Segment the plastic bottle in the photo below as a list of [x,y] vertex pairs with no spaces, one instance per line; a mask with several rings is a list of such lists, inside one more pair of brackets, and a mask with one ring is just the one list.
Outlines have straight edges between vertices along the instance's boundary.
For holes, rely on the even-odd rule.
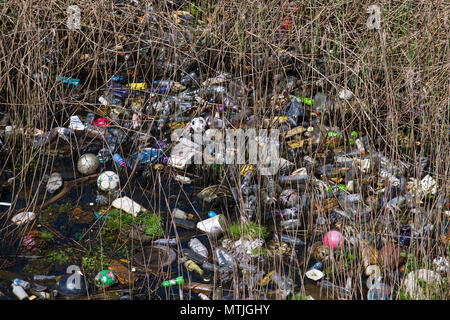
[[[107,90],[106,91],[107,93],[110,92],[114,95],[120,97],[121,99],[125,99],[129,97],[131,94],[131,90],[127,87],[126,86],[116,82],[110,81],[108,81],[106,85]],[[111,97],[108,93],[107,96]],[[105,97],[107,100],[109,99]]]
[[175,224],[178,228],[179,227],[189,230],[192,230],[196,228],[196,224],[193,222],[189,220],[183,219],[174,219]]
[[203,262],[202,264],[202,268],[208,271],[213,272],[214,272],[215,268],[215,265],[211,263],[207,262]]
[[13,289],[12,291],[15,296],[20,300],[23,300],[29,298],[28,294],[26,292],[23,287],[18,285],[13,284],[11,285]]
[[219,285],[215,291],[214,293],[215,295],[215,300],[222,300],[223,298],[223,290],[222,286]]
[[172,214],[175,219],[186,220],[188,218],[188,214],[182,210],[177,208],[175,208],[172,212]]
[[280,182],[281,184],[292,183],[304,184],[311,180],[311,177],[307,174],[302,174],[300,173],[294,176],[280,176]]
[[337,291],[340,294],[342,294],[348,298],[352,297],[351,296],[351,294],[350,290],[340,286],[338,286],[327,280],[322,280],[319,282],[317,282],[317,286],[318,285],[321,287],[328,288],[333,291]]
[[296,247],[305,245],[305,242],[300,239],[301,238],[291,236],[286,234],[281,234],[281,236],[279,238],[280,241],[283,242],[287,243]]
[[53,280],[57,277],[54,275],[49,275],[51,276],[45,275],[34,275],[33,278],[34,281],[52,280]]
[[123,107],[123,103],[121,99],[116,96],[112,94],[104,94],[104,95],[99,97],[99,99],[98,99],[100,103],[106,106],[114,106]]
[[244,190],[247,186],[249,181],[253,175],[252,171],[248,171],[245,176],[241,185],[241,190]]
[[210,300],[210,299],[207,295],[202,293],[198,293],[199,296],[201,300]]
[[283,291],[288,295],[289,295],[292,290],[294,286],[294,283],[292,279],[285,275],[283,276],[278,273],[279,272],[274,272],[271,276],[272,281],[277,285],[279,289]]
[[296,230],[301,227],[302,223],[300,220],[296,219],[291,219],[289,220],[285,220],[280,222],[280,226],[284,229],[282,230]]
[[149,163],[155,163],[159,157],[160,158],[163,154],[163,150],[159,149],[149,148],[145,148],[142,150],[140,150],[136,152],[132,155],[131,160],[127,161],[128,166],[131,167],[138,161],[139,165],[143,165]]
[[183,256],[185,256],[194,261],[201,264],[205,261],[206,258],[203,256],[199,254],[198,254],[192,250],[187,248],[183,248],[182,251]]
[[188,260],[184,262],[184,266],[190,271],[194,271],[195,272],[201,276],[205,273],[204,272],[195,262],[191,260]]
[[116,152],[113,156],[113,161],[117,164],[122,167],[126,167],[126,164],[123,158],[117,153]]
[[176,238],[171,238],[167,239],[163,238],[162,239],[158,239],[153,241],[152,243],[155,244],[162,245],[177,246],[178,242]]
[[167,287],[177,285],[182,285],[184,282],[184,278],[181,276],[177,277],[177,278],[165,281],[160,285],[163,287]]
[[398,207],[402,206],[405,202],[406,200],[405,196],[401,195],[398,196],[388,201],[385,206],[387,207],[385,208],[391,208],[395,206]]
[[180,84],[181,84],[187,87],[192,86],[198,85],[199,78],[196,73],[197,72],[193,71],[186,75],[180,80]]
[[290,120],[290,121],[295,127],[301,119],[301,123],[307,122],[310,121],[310,116],[311,118],[310,112],[309,112],[305,110],[305,106],[301,103],[294,101],[292,101],[287,104],[286,108],[287,110],[285,114]]
[[199,255],[205,258],[205,260],[208,256],[208,250],[199,239],[195,238],[192,238],[189,242],[188,244],[190,249]]
[[232,257],[229,252],[222,248],[216,247],[215,250],[215,255],[218,262],[219,266],[224,267],[233,267],[233,261]]
[[17,286],[20,286],[26,290],[30,289],[31,286],[29,282],[16,278],[14,279],[13,280],[13,284]]
[[171,105],[169,100],[167,98],[163,103],[163,112],[158,122],[158,130],[161,130],[165,124],[167,120],[171,109]]
[[87,114],[84,122],[85,127],[86,127],[91,124],[93,123],[91,122],[93,122],[95,118],[95,114],[90,112],[90,113]]

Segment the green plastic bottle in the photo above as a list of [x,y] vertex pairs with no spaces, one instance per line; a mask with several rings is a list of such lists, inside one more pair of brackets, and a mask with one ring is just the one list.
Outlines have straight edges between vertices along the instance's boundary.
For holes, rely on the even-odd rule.
[[177,285],[182,285],[184,282],[184,278],[181,276],[177,277],[177,278],[165,281],[160,285],[163,287],[167,287]]

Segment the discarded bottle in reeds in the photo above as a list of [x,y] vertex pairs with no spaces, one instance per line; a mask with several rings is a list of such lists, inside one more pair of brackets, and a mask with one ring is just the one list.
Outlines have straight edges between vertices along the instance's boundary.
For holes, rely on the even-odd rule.
[[184,281],[184,278],[181,276],[177,277],[177,278],[165,281],[161,284],[162,287],[166,287],[178,285],[183,285]]

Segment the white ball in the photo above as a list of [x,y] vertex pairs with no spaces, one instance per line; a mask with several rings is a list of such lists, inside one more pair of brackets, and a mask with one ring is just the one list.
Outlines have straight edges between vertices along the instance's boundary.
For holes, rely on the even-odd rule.
[[97,180],[97,185],[100,190],[109,192],[114,190],[118,188],[119,186],[119,181],[120,183],[119,177],[115,172],[111,171],[105,171],[100,174]]
[[206,120],[202,117],[199,117],[192,119],[190,124],[192,129],[197,133],[201,133],[205,130],[206,126]]
[[79,172],[85,175],[87,175],[92,174],[96,172],[100,165],[100,163],[98,157],[91,153],[87,153],[87,154],[82,155],[79,159],[77,163],[77,168]]

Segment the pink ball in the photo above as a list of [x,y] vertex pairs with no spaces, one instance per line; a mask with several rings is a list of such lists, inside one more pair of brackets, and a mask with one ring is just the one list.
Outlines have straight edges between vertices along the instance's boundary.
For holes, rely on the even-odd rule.
[[340,232],[335,230],[331,230],[325,234],[323,241],[325,245],[333,249],[336,249],[342,247],[344,240],[343,236]]

